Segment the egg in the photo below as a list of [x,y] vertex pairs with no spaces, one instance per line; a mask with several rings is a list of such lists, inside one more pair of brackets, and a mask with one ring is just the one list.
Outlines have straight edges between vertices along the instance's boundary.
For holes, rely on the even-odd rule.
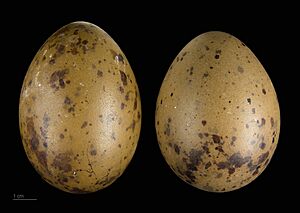
[[269,77],[262,65],[249,48],[238,39],[231,35],[223,32],[214,31],[202,34],[194,39],[185,46],[177,56],[171,65],[162,83],[156,105],[155,123],[158,142],[162,153],[167,163],[177,176],[187,183],[197,188],[211,192],[225,192],[238,189],[248,184],[259,176],[269,163],[277,145],[280,129],[280,115],[279,106],[275,90]]
[[33,166],[43,179],[53,186],[64,191],[72,193],[89,193],[105,188],[114,182],[124,171],[133,157],[139,137],[141,124],[141,105],[138,87],[134,74],[126,57],[114,40],[104,31],[95,25],[85,22],[73,22],[61,28],[50,37],[39,50],[32,61],[24,79],[19,102],[19,124],[23,145],[28,158]]

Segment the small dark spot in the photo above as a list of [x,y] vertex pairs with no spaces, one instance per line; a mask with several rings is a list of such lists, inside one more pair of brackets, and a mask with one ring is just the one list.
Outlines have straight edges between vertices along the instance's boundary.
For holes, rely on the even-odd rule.
[[266,90],[264,89],[262,89],[262,92],[265,96],[266,94]]
[[70,105],[71,103],[71,99],[69,97],[65,97],[64,104]]
[[82,43],[84,45],[85,45],[89,42],[87,40],[83,40]]
[[210,153],[209,149],[207,145],[203,145],[205,146],[202,146],[202,148],[206,154],[209,154]]
[[237,137],[236,136],[232,136],[231,141],[231,145],[234,145],[235,140],[236,142]]
[[274,119],[272,116],[270,119],[271,127],[273,128],[275,124]]
[[127,78],[126,74],[122,71],[120,69],[119,73],[120,71],[121,80],[124,86],[128,85],[127,84]]
[[262,142],[261,144],[260,142],[259,148],[264,149],[266,145],[266,144]]
[[55,58],[52,58],[49,62],[50,66],[51,65],[55,64]]
[[124,93],[124,88],[121,86],[120,85],[119,90],[121,93]]
[[203,138],[203,134],[201,133],[199,133],[198,136],[202,139]]
[[118,147],[121,148],[121,144],[118,144]]
[[99,70],[97,72],[97,76],[99,77],[103,77],[103,71]]
[[160,104],[164,103],[163,102],[161,98]]
[[203,74],[203,78],[205,78],[209,76],[209,74],[207,72]]
[[[258,126],[260,127],[264,126],[266,122],[266,121],[263,117],[261,120],[261,124]],[[259,122],[258,119],[257,121]]]
[[175,152],[179,155],[180,153],[180,149],[178,145],[176,144],[174,144],[174,148]]
[[68,110],[69,114],[70,113],[75,111],[75,108],[74,107],[70,107]]
[[247,98],[247,101],[250,105],[251,103],[251,98]]
[[206,52],[207,51],[209,50],[209,47],[205,45]]
[[241,45],[243,46],[247,46],[242,42]]
[[231,167],[229,167],[228,170],[228,174],[230,175],[234,173],[235,172],[235,168]]
[[59,135],[60,139],[64,139],[64,135],[62,133]]
[[204,136],[207,137],[210,135],[208,133],[204,133]]
[[253,176],[258,174],[259,172],[259,170],[260,166],[257,166],[253,174],[252,173]]
[[133,109],[134,110],[138,109],[137,108],[137,97],[135,97]]
[[231,103],[231,101],[229,101],[227,102]]
[[206,120],[202,120],[202,125],[205,126],[207,122]]
[[220,146],[215,147],[215,151],[216,150],[220,152],[224,152],[223,148],[221,147],[223,146],[218,145]]
[[213,136],[212,134],[212,136],[214,143],[215,143],[219,144],[221,141],[220,136],[214,134]]
[[217,54],[215,55],[215,59],[219,59],[220,56]]
[[173,94],[173,93],[171,93],[170,95],[172,98]]
[[81,129],[85,128],[87,126],[88,122],[86,121],[85,120],[81,126]]
[[244,69],[240,66],[238,66],[238,72],[243,73],[244,71]]
[[121,103],[121,109],[123,110],[125,108],[125,104],[123,103]]
[[211,162],[209,162],[205,165],[205,169],[207,169],[212,165]]
[[65,46],[61,44],[57,46],[56,49],[59,54],[63,54],[65,51]]

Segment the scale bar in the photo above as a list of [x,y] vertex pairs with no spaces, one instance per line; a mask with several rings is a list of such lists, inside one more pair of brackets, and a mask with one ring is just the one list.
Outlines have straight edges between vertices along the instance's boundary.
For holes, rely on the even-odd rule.
[[32,199],[28,198],[28,199],[23,198],[17,199],[19,198],[15,199],[11,199],[14,200],[38,200],[35,198],[30,198]]

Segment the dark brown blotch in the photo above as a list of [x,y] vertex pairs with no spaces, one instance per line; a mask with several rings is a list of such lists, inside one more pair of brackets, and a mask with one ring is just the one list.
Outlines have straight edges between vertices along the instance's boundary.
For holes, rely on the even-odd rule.
[[202,120],[202,125],[205,126],[207,122],[206,120]]
[[124,72],[120,70],[119,73],[120,71],[121,82],[122,80],[123,86],[127,86],[127,77],[125,73]]
[[72,168],[70,164],[71,160],[70,153],[61,153],[57,155],[54,159],[52,166],[55,168],[60,170],[64,172],[69,172],[73,169]]
[[243,165],[251,160],[251,157],[249,156],[245,157],[241,157],[243,156],[238,152],[239,153],[235,153],[231,156],[230,156],[229,160],[228,160],[230,164],[231,164],[237,168],[241,167]]
[[86,121],[85,120],[81,126],[81,129],[85,128],[87,126],[88,122]]
[[68,69],[62,69],[64,70],[60,70],[53,72],[51,76],[50,77],[50,81],[49,81],[51,88],[55,89],[55,91],[59,89],[60,88],[65,88],[65,84],[64,80],[67,73],[68,75],[69,71]]
[[174,144],[174,149],[177,155],[178,154],[179,156],[180,152],[180,147],[176,144]]
[[265,96],[266,95],[266,91],[263,87],[262,92]]
[[266,145],[264,142],[263,142],[259,144],[259,148],[262,149],[264,149]]
[[221,143],[221,139],[220,136],[213,134],[212,136],[213,142],[217,144]]

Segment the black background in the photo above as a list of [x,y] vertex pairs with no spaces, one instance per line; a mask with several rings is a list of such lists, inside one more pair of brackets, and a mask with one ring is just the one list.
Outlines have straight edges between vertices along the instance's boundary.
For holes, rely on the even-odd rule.
[[[91,201],[95,204],[112,208],[120,206],[125,210],[136,209],[136,202],[143,202],[147,208],[162,205],[172,208],[187,207],[203,208],[211,203],[213,208],[222,207],[231,209],[242,202],[248,208],[255,208],[284,205],[289,208],[293,202],[292,192],[299,189],[297,158],[297,145],[300,141],[296,139],[297,126],[294,124],[298,113],[293,113],[299,97],[297,93],[297,70],[294,64],[297,60],[297,42],[295,30],[299,25],[292,6],[282,5],[270,5],[266,6],[246,4],[225,7],[216,3],[212,5],[206,5],[202,2],[195,4],[184,2],[174,2],[166,7],[159,5],[151,5],[144,2],[130,4],[117,2],[112,5],[105,5],[101,2],[91,4],[83,2],[69,4],[65,6],[52,2],[46,2],[43,6],[38,3],[28,6],[19,5],[19,9],[12,7],[3,7],[9,14],[2,17],[3,22],[2,59],[4,77],[1,84],[4,107],[5,127],[5,140],[1,141],[7,148],[1,150],[5,169],[1,172],[5,179],[3,187],[8,190],[5,194],[8,200],[12,200],[14,194],[22,194],[27,198],[37,198],[36,203],[67,203],[78,204]],[[120,178],[109,187],[95,193],[83,195],[74,195],[60,191],[43,181],[35,171],[26,157],[20,138],[18,126],[18,102],[23,79],[34,55],[49,36],[61,27],[73,21],[86,21],[94,23],[106,31],[116,42],[125,54],[135,74],[140,91],[142,106],[142,127],[139,143],[135,154],[129,166]],[[280,104],[282,125],[278,147],[268,167],[254,182],[234,192],[220,194],[204,192],[186,184],[175,175],[164,161],[158,146],[154,123],[154,115],[156,100],[163,79],[172,61],[183,47],[191,40],[200,34],[212,30],[225,31],[239,38],[253,51],[264,66],[270,77],[276,90]],[[16,205],[21,201],[11,201]],[[175,9],[172,4],[179,6]]]

